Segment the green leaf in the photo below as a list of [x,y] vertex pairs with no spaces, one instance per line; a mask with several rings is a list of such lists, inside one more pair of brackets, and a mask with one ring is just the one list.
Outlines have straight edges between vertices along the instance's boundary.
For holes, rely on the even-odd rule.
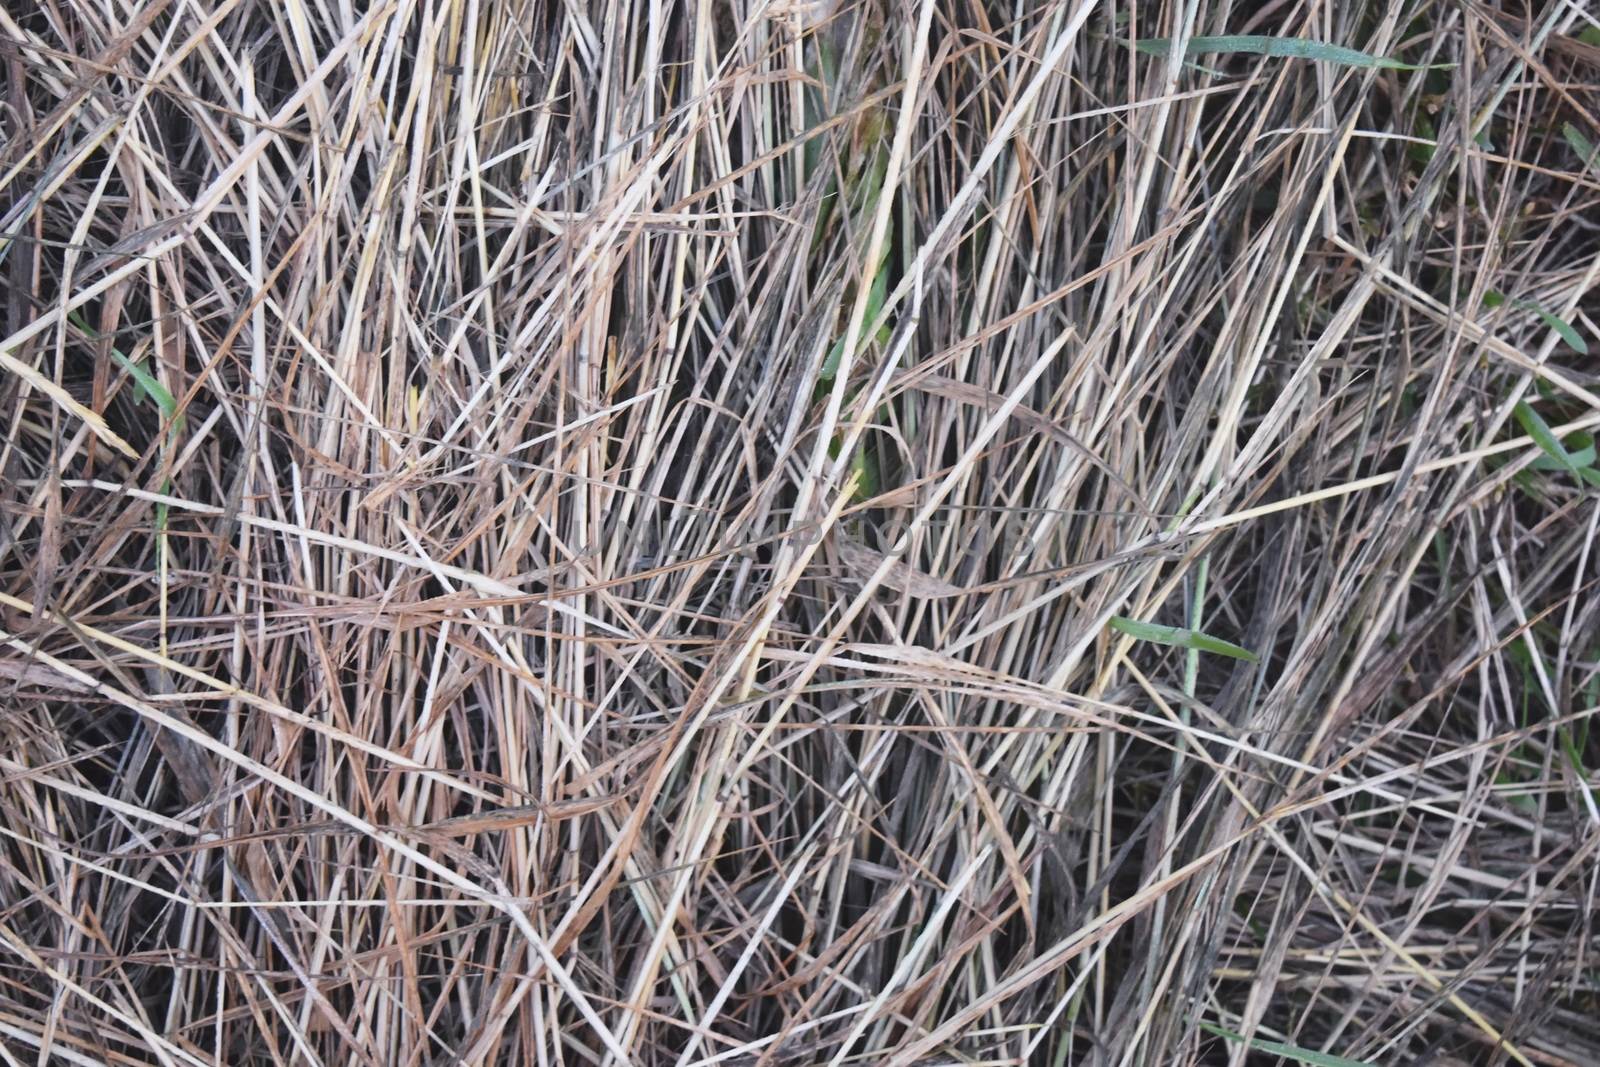
[[1425,164],[1431,161],[1436,153],[1437,131],[1426,114],[1419,112],[1416,117],[1415,126],[1417,136],[1434,143],[1424,144],[1412,143],[1408,145],[1406,150],[1409,157],[1418,162]]
[[[1189,56],[1208,53],[1245,53],[1287,58],[1312,59],[1371,69],[1415,70],[1449,68],[1455,64],[1414,65],[1340,46],[1299,38],[1252,35],[1237,36],[1200,36],[1189,38],[1184,53]],[[1152,38],[1135,42],[1136,49],[1145,54],[1161,56],[1169,54],[1172,48],[1172,38]]]
[[[882,257],[869,288],[863,322],[864,329],[874,321],[882,310],[887,294],[888,272],[884,268],[886,257]],[[845,338],[840,337],[831,348],[818,375],[822,383],[831,383],[837,374],[844,354]],[[881,344],[889,335],[889,329],[886,323],[878,332],[877,339]],[[858,351],[863,345],[858,343]]]
[[1597,153],[1596,146],[1589,141],[1572,123],[1566,121],[1563,125],[1563,134],[1564,138],[1586,165],[1594,163]]
[[1136,639],[1198,651],[1212,653],[1257,663],[1260,659],[1256,654],[1240,646],[1199,631],[1138,621],[1119,616],[1113,616],[1109,623],[1113,629]]
[[1559,467],[1591,485],[1600,485],[1600,473],[1592,467],[1582,465],[1565,447],[1542,417],[1524,401],[1518,401],[1514,409],[1514,416],[1521,427]]
[[1580,353],[1586,355],[1590,353],[1586,339],[1571,324],[1530,301],[1510,298],[1496,291],[1490,290],[1484,293],[1483,300],[1484,306],[1491,309],[1497,308],[1509,303],[1515,308],[1535,313],[1566,343]]
[[1581,334],[1568,322],[1541,308],[1532,307],[1539,317],[1571,347],[1586,356],[1589,352],[1588,344]]
[[819,386],[831,384],[836,376],[842,361],[845,341],[842,337],[831,347],[819,373]]
[[[134,361],[113,346],[108,349],[113,357],[132,377],[137,394],[156,405],[170,425],[166,446],[173,445],[181,431],[184,421],[175,399],[167,388],[148,371],[142,363]],[[170,513],[168,504],[162,502],[155,505],[154,513],[156,533],[164,540],[168,528]],[[100,335],[92,329],[79,312],[70,312],[69,319],[91,339],[100,340]],[[166,478],[162,485],[162,492],[170,492],[171,480]]]
[[1512,773],[1500,772],[1495,775],[1495,785],[1503,787],[1507,787],[1504,792],[1503,799],[1513,807],[1527,814],[1533,814],[1537,812],[1538,806],[1537,802],[1525,792],[1515,792],[1516,787],[1523,784]]
[[1255,1038],[1247,1039],[1242,1035],[1209,1023],[1200,1022],[1202,1029],[1233,1042],[1246,1044],[1253,1050],[1282,1057],[1315,1067],[1376,1067],[1371,1061],[1357,1060],[1314,1051],[1290,1044]]
[[857,499],[869,499],[878,495],[881,491],[881,477],[876,453],[869,443],[861,443],[852,457],[851,466],[857,477]]
[[112,357],[133,377],[138,392],[147,399],[153,402],[169,420],[177,420],[177,404],[170,392],[140,363],[133,361],[115,349],[111,349]]
[[[1596,450],[1593,443],[1569,452],[1569,457],[1581,472],[1583,468],[1592,466],[1596,458]],[[1568,469],[1557,460],[1548,456],[1540,456],[1530,465],[1533,469],[1545,471]]]
[[[114,347],[110,347],[111,356],[133,377],[137,393],[157,406],[175,428],[181,426],[182,420],[175,397],[146,368],[144,364],[130,359]],[[71,312],[69,319],[91,339],[100,340],[100,335],[90,327],[79,313]]]
[[1524,401],[1519,400],[1514,408],[1514,416],[1519,425],[1560,468],[1576,475],[1579,469],[1576,462],[1553,432],[1546,421]]

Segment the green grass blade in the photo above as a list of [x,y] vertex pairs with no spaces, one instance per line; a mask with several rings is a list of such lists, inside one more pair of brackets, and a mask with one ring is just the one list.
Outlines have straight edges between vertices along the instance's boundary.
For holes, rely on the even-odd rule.
[[1376,1067],[1371,1061],[1357,1060],[1315,1051],[1289,1044],[1256,1038],[1247,1039],[1242,1035],[1203,1021],[1200,1025],[1202,1029],[1233,1042],[1246,1044],[1253,1050],[1286,1058],[1313,1067]]
[[857,477],[857,499],[867,499],[876,496],[881,492],[881,479],[878,461],[874,450],[867,443],[861,443],[857,448],[851,459],[852,468]]
[[[131,359],[113,346],[108,348],[115,361],[128,372],[134,383],[136,392],[142,397],[155,404],[167,421],[170,428],[167,445],[173,444],[183,428],[183,417],[173,396],[167,388],[146,369],[142,363]],[[170,513],[167,503],[157,503],[154,510],[155,528],[164,548]],[[68,318],[91,339],[100,340],[100,335],[92,329],[79,313],[71,312]],[[171,479],[165,479],[160,490],[164,493],[171,491]]]
[[1586,340],[1572,324],[1530,301],[1508,298],[1503,294],[1493,290],[1484,292],[1483,301],[1484,306],[1492,309],[1500,307],[1509,302],[1513,307],[1535,313],[1568,345],[1584,355],[1589,354],[1589,348]]
[[1589,354],[1589,348],[1587,342],[1573,325],[1542,308],[1534,307],[1533,309],[1545,323],[1565,341],[1572,348],[1585,355]]
[[1199,631],[1138,621],[1119,616],[1113,616],[1110,622],[1111,628],[1136,639],[1203,652],[1208,652],[1251,662],[1258,662],[1260,658],[1256,654],[1238,645]]
[[1514,409],[1514,416],[1521,427],[1560,468],[1591,485],[1600,485],[1600,474],[1591,467],[1582,465],[1565,447],[1541,416],[1524,401],[1518,401]]
[[114,348],[110,350],[113,357],[133,378],[140,393],[154,403],[169,420],[177,421],[177,404],[170,392],[141,364],[130,359]]
[[[1581,473],[1583,468],[1593,465],[1597,455],[1595,446],[1591,443],[1576,450],[1569,450],[1568,454]],[[1564,470],[1568,469],[1560,462],[1548,456],[1540,456],[1531,465],[1532,469],[1548,471],[1553,470]]]
[[839,367],[842,362],[845,339],[841,338],[832,345],[819,373],[819,387],[830,385],[836,376]]
[[[183,420],[176,401],[170,391],[146,369],[143,363],[132,360],[113,346],[109,350],[114,359],[133,379],[138,393],[156,405],[175,430],[181,428]],[[70,316],[71,321],[91,339],[100,340],[99,334],[86,323],[80,314],[73,312]]]
[[[1450,67],[1454,64],[1415,65],[1341,46],[1300,38],[1253,35],[1201,36],[1189,38],[1184,55],[1191,56],[1209,53],[1244,53],[1286,58],[1311,59],[1370,69],[1386,69],[1410,71]],[[1135,42],[1136,49],[1144,54],[1163,56],[1169,54],[1172,48],[1172,38],[1152,38]]]
[[1525,402],[1519,400],[1514,409],[1514,417],[1522,428],[1548,456],[1556,462],[1561,468],[1577,476],[1579,468],[1576,462],[1542,417]]
[[1563,137],[1578,155],[1586,167],[1594,163],[1597,155],[1597,148],[1577,127],[1570,122],[1565,122],[1562,129]]

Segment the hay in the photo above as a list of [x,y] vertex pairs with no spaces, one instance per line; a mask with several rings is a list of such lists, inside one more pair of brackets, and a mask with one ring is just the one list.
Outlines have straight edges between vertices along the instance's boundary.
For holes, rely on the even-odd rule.
[[90,1064],[966,1065],[1597,1062],[1600,634],[1594,445],[1600,213],[1600,24],[1570,4],[1534,15],[1418,0],[1188,7],[1047,0],[1021,4],[414,0],[45,0],[0,12],[0,735],[0,1040],[8,1062]]

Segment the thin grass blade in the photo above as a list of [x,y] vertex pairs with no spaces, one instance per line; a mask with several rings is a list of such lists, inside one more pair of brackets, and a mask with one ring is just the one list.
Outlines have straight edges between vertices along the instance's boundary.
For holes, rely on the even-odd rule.
[[[1346,47],[1307,39],[1261,35],[1192,36],[1183,51],[1186,56],[1206,54],[1254,54],[1282,58],[1309,59],[1362,68],[1410,71],[1448,68],[1454,64],[1416,65]],[[1172,38],[1151,38],[1135,42],[1136,50],[1149,55],[1164,56],[1170,54],[1173,44]]]
[[1258,662],[1260,658],[1256,654],[1241,646],[1199,631],[1133,620],[1120,616],[1114,616],[1109,623],[1112,628],[1135,639],[1202,652],[1208,652],[1251,662]]
[[1201,1028],[1232,1042],[1245,1044],[1254,1051],[1282,1057],[1313,1067],[1376,1067],[1371,1061],[1353,1059],[1307,1049],[1291,1044],[1256,1038],[1247,1039],[1242,1035],[1213,1024],[1201,1022]]

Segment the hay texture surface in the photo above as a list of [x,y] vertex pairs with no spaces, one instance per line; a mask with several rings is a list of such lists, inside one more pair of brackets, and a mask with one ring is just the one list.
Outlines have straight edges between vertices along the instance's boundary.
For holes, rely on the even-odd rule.
[[1600,20],[1585,5],[1376,0],[1214,4],[1071,0],[30,0],[0,5],[0,1043],[6,1064],[648,1067],[1600,1064],[1600,483],[1593,432],[1600,423]]

